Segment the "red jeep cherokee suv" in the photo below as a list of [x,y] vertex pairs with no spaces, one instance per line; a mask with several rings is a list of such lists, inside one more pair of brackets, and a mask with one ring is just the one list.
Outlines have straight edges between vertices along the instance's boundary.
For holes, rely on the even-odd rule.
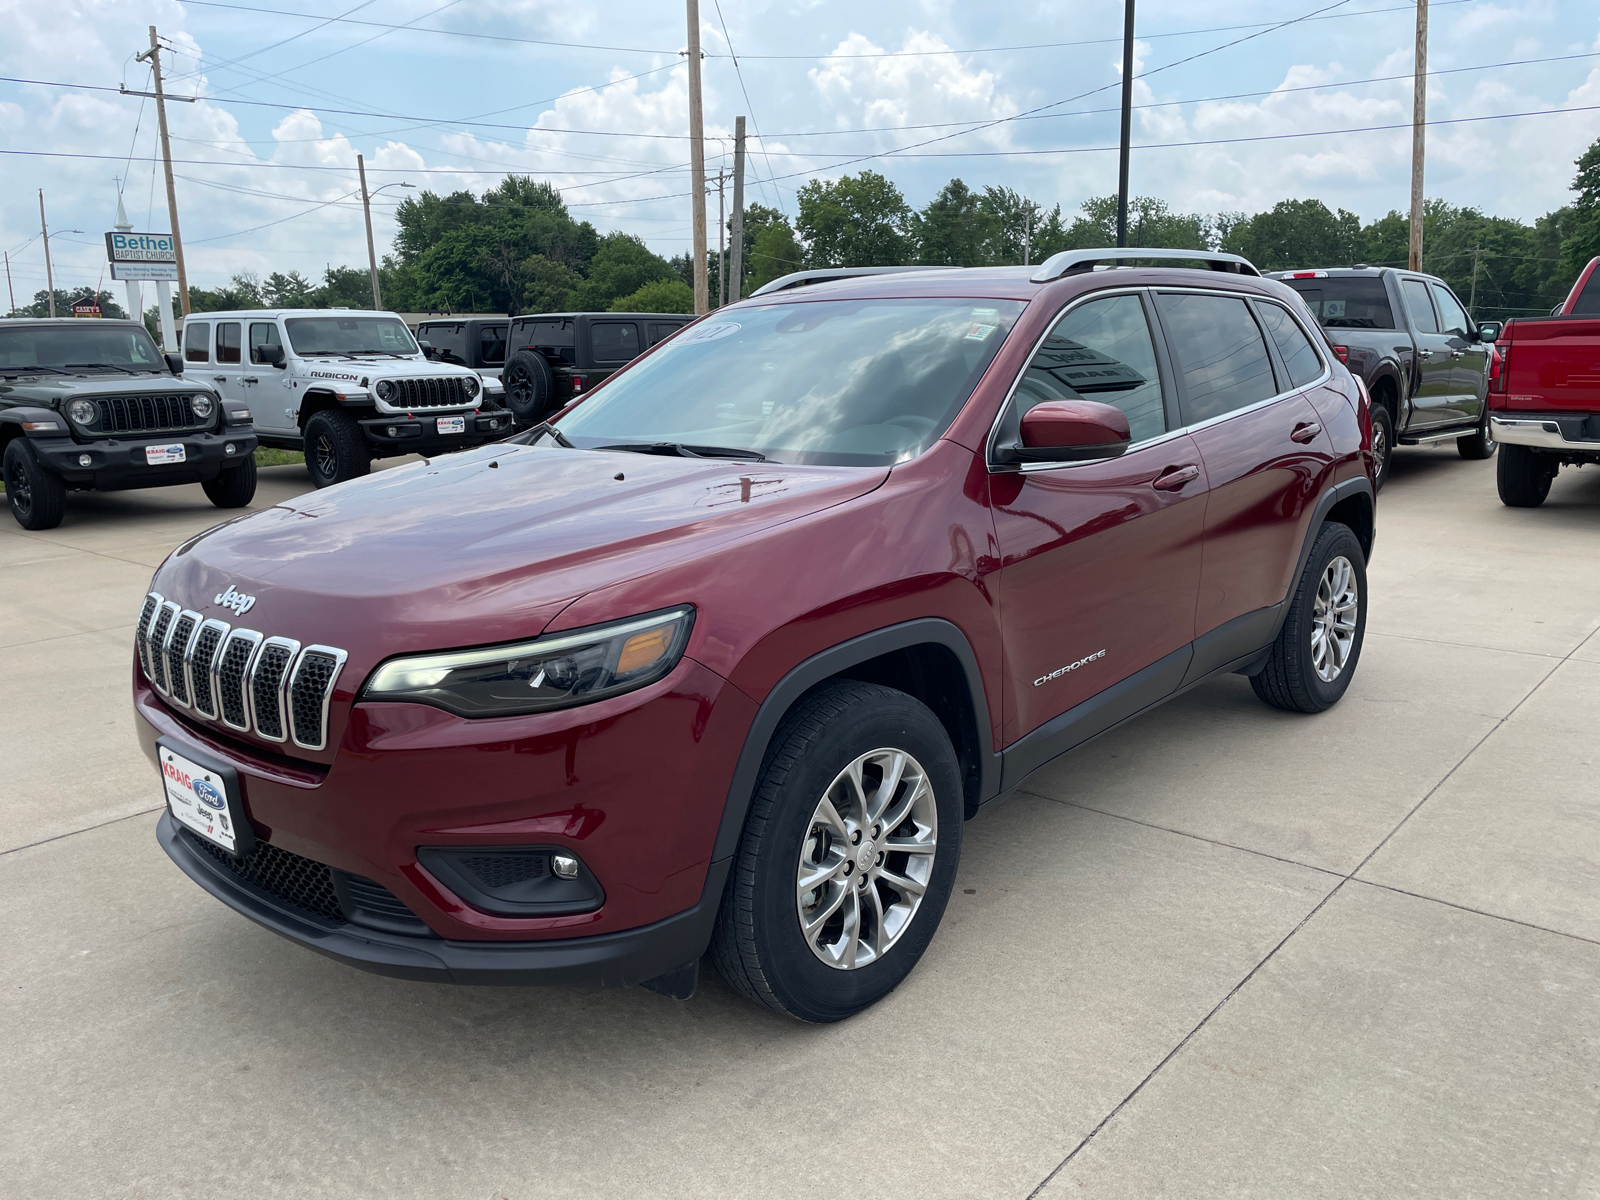
[[[558,417],[511,440],[318,491],[212,529],[181,545],[158,570],[138,621],[133,704],[169,802],[157,835],[173,862],[216,898],[282,936],[358,967],[406,978],[474,983],[637,983],[686,998],[705,954],[740,993],[806,1021],[839,1020],[874,1002],[907,975],[934,936],[956,875],[964,819],[1057,755],[1222,671],[1248,674],[1264,702],[1301,713],[1325,710],[1347,689],[1361,652],[1375,511],[1370,423],[1364,397],[1294,293],[1232,255],[1099,250],[1064,252],[1037,268],[807,272],[778,281],[657,346]],[[1104,269],[1108,261],[1188,259],[1187,264]]]

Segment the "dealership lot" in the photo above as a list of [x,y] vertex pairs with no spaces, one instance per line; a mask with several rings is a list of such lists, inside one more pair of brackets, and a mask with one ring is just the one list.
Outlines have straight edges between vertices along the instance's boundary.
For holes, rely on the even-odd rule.
[[[1600,710],[1600,473],[1564,472],[1541,510],[1502,508],[1489,463],[1463,463],[1452,449],[1401,451],[1380,505],[1368,640],[1351,693],[1329,713],[1308,719],[1265,708],[1237,676],[1211,684],[1053,763],[969,823],[958,891],[932,948],[905,985],[881,1004],[836,1027],[802,1027],[738,1000],[709,973],[685,1005],[645,991],[451,989],[367,976],[292,947],[208,898],[164,858],[153,837],[160,784],[135,744],[128,696],[132,626],[152,568],[218,514],[197,488],[72,497],[65,525],[41,535],[0,526],[0,718],[8,768],[0,788],[0,922],[7,963],[0,1070],[0,1169],[19,1195],[807,1196],[844,1185],[868,1196],[1592,1195],[1600,1184],[1600,805],[1594,730]],[[264,468],[255,508],[309,488],[301,467]]]

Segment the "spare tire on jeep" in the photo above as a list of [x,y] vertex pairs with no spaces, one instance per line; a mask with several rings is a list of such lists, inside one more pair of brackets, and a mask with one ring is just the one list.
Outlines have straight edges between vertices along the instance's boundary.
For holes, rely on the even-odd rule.
[[526,425],[535,423],[542,419],[553,406],[555,397],[555,379],[548,360],[536,351],[524,349],[516,352],[508,358],[502,371],[502,379],[505,390],[505,403],[520,424]]

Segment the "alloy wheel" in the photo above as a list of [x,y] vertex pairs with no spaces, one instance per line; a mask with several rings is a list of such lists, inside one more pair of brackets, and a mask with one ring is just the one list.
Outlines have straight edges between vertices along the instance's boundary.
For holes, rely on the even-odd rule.
[[797,872],[796,904],[801,932],[814,955],[828,966],[843,970],[859,969],[881,959],[910,926],[930,885],[937,845],[938,817],[933,787],[920,762],[902,750],[884,747],[859,756],[837,775],[819,800],[802,843]]
[[1373,422],[1373,452],[1374,460],[1378,465],[1378,469],[1381,474],[1389,452],[1388,439],[1384,424],[1380,422]]
[[5,487],[12,504],[17,512],[25,516],[31,513],[33,504],[33,492],[25,472],[19,464],[4,472]]
[[320,434],[312,448],[319,474],[325,479],[334,479],[338,472],[337,454],[331,437],[326,434]]
[[1311,631],[1312,664],[1318,676],[1324,683],[1331,683],[1343,673],[1354,647],[1360,602],[1354,569],[1349,560],[1340,554],[1329,562],[1320,579],[1314,604]]

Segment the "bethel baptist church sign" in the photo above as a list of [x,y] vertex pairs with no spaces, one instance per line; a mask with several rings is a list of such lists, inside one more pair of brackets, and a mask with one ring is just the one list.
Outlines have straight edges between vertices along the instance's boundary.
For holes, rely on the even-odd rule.
[[120,280],[176,280],[177,274],[174,238],[169,234],[122,232],[107,232],[105,236],[108,256],[114,278]]

